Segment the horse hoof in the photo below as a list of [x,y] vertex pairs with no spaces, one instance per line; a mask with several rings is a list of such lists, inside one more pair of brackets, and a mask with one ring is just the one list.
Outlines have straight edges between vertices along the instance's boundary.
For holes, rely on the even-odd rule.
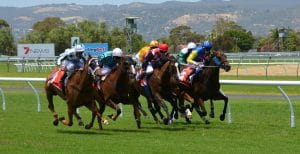
[[91,129],[92,126],[89,124],[85,126],[85,129]]
[[59,121],[64,121],[65,119],[65,117],[61,117],[60,116]]
[[81,122],[78,122],[79,127],[80,126],[84,126],[84,124],[81,120]]
[[137,126],[140,130],[141,128],[141,121],[137,120],[136,119]]
[[206,119],[205,124],[209,124],[211,123],[207,120]]
[[223,121],[225,120],[225,115],[223,114],[220,115],[220,120]]
[[108,115],[106,116],[109,117],[111,120],[113,118],[113,114]]
[[105,125],[108,125],[109,124],[108,120],[104,120],[101,122]]
[[57,119],[53,121],[53,125],[56,126],[58,126],[59,122],[59,120]]
[[164,118],[163,121],[165,125],[168,125],[169,124],[169,120],[166,118]]
[[214,113],[210,113],[209,117],[210,115],[210,118],[214,118],[215,117]]
[[190,124],[191,124],[191,120],[190,119],[186,117],[187,118],[185,118],[187,123]]
[[178,119],[179,115],[178,117],[178,113],[175,113],[174,116],[175,119]]

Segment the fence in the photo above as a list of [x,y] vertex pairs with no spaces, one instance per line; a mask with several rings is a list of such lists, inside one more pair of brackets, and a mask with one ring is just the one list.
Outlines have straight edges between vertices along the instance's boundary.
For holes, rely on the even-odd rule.
[[[289,106],[290,112],[290,124],[291,128],[295,128],[296,126],[294,109],[291,101],[289,97],[281,87],[282,86],[298,86],[300,85],[300,81],[277,81],[259,80],[220,80],[221,85],[251,85],[270,86],[277,86],[277,87],[282,94],[285,99],[286,99]],[[6,77],[0,77],[0,81],[10,81],[23,82],[27,82],[29,85],[33,90],[36,95],[37,101],[37,111],[39,112],[41,111],[40,98],[39,94],[35,88],[31,83],[32,82],[45,82],[45,78],[24,78]],[[2,96],[2,108],[4,112],[6,108],[5,103],[5,97],[3,91],[4,90],[0,88],[0,92]],[[228,123],[232,122],[230,105],[228,102],[228,106],[227,110],[228,114],[227,120],[228,118]]]

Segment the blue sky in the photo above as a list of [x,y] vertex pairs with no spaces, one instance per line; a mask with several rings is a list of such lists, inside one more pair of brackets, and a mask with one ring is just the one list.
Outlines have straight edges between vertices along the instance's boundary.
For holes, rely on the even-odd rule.
[[[116,4],[114,5],[127,4],[133,2],[139,2],[156,3],[160,3],[169,0],[0,0],[0,6],[4,6],[21,7],[32,6],[36,5],[47,4],[68,3],[74,3],[88,5],[93,5],[110,4]],[[177,0],[180,1],[191,2],[196,1],[200,1],[198,0]]]

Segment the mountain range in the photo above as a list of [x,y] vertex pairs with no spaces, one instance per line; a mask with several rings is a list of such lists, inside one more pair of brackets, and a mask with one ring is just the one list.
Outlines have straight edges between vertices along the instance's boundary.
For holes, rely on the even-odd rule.
[[193,31],[203,34],[208,34],[211,30],[216,20],[221,17],[226,19],[235,21],[251,32],[255,35],[260,36],[268,34],[269,30],[273,28],[277,28],[285,27],[300,30],[300,0],[250,0],[202,0],[197,2],[188,2],[168,1],[160,4],[140,3],[133,3],[122,5],[88,5],[66,4],[53,4],[28,7],[0,7],[0,18],[5,19],[11,26],[15,35],[19,38],[28,32],[35,22],[42,20],[46,17],[51,17],[56,16],[68,23],[75,23],[87,19],[93,20],[99,22],[103,21],[107,23],[111,26],[125,26],[125,17],[140,17],[136,21],[138,28],[138,33],[142,34],[147,40],[168,36],[170,30],[179,25],[188,25],[192,27]]

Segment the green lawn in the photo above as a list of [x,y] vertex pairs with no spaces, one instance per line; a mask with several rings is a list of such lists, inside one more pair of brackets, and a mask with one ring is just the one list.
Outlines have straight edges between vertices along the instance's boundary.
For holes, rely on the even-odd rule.
[[[142,129],[137,129],[133,118],[132,107],[128,106],[124,106],[124,116],[116,121],[110,121],[110,125],[104,126],[104,130],[98,130],[97,126],[90,130],[86,130],[82,127],[75,125],[71,127],[60,125],[56,127],[52,125],[52,116],[50,112],[47,108],[47,103],[45,99],[44,92],[41,92],[42,112],[36,112],[36,101],[34,93],[27,89],[19,91],[9,90],[6,88],[30,88],[25,82],[0,82],[0,88],[3,88],[7,103],[7,111],[0,110],[0,153],[48,153],[52,152],[59,153],[201,153],[300,153],[300,128],[290,128],[290,114],[288,106],[285,100],[270,100],[260,99],[259,96],[255,99],[230,99],[232,109],[233,123],[228,125],[226,117],[225,122],[218,121],[218,118],[212,119],[210,125],[205,125],[194,112],[193,123],[188,126],[183,119],[177,120],[174,124],[166,126],[162,124],[155,124],[152,118],[148,119],[142,117]],[[222,90],[227,94],[281,95],[276,86],[245,86],[223,85]],[[48,72],[22,73],[18,73],[14,71],[7,72],[5,65],[0,63],[0,77],[8,76],[15,77],[44,77],[48,75]],[[66,104],[60,99],[56,97],[55,102],[56,108],[59,114],[66,116]],[[300,96],[300,86],[284,86],[283,89],[290,95]],[[299,126],[300,100],[292,100],[295,108],[297,126]],[[81,108],[80,113],[87,124],[91,115],[87,109]],[[243,76],[238,79],[257,80],[266,80],[265,77]],[[222,102],[218,101],[215,103],[216,109],[216,117],[218,117],[223,106]],[[296,80],[295,77],[272,77],[267,80]],[[44,83],[34,81],[33,85],[41,90]],[[236,79],[236,76],[222,76],[221,79]],[[144,108],[148,110],[143,98],[141,98]],[[105,115],[115,112],[107,109]]]
[[[104,126],[104,130],[100,130],[96,127],[90,130],[86,130],[76,124],[71,127],[60,125],[56,127],[52,125],[52,117],[47,108],[47,104],[42,92],[42,112],[36,112],[36,103],[33,93],[25,92],[6,92],[7,108],[6,112],[0,111],[0,149],[1,153],[49,153],[53,152],[58,153],[300,153],[300,131],[299,127],[290,129],[288,104],[283,100],[243,99],[230,99],[233,119],[233,123],[228,125],[227,121],[222,122],[217,119],[212,119],[210,125],[205,125],[195,113],[193,115],[193,123],[189,125],[185,123],[183,119],[177,120],[174,124],[166,126],[162,124],[155,124],[152,118],[148,119],[142,117],[142,129],[137,129],[132,114],[132,109],[129,105],[124,107],[124,116],[116,121],[110,121],[109,126]],[[55,101],[56,108],[59,114],[66,116],[66,105],[57,97]],[[292,100],[296,111],[296,122],[299,126],[300,100]],[[89,121],[90,112],[83,108],[79,111],[85,122]],[[216,102],[216,114],[219,115],[223,106],[223,102]],[[106,110],[105,115],[114,112],[111,110]],[[145,108],[146,108],[145,101],[141,99]]]

